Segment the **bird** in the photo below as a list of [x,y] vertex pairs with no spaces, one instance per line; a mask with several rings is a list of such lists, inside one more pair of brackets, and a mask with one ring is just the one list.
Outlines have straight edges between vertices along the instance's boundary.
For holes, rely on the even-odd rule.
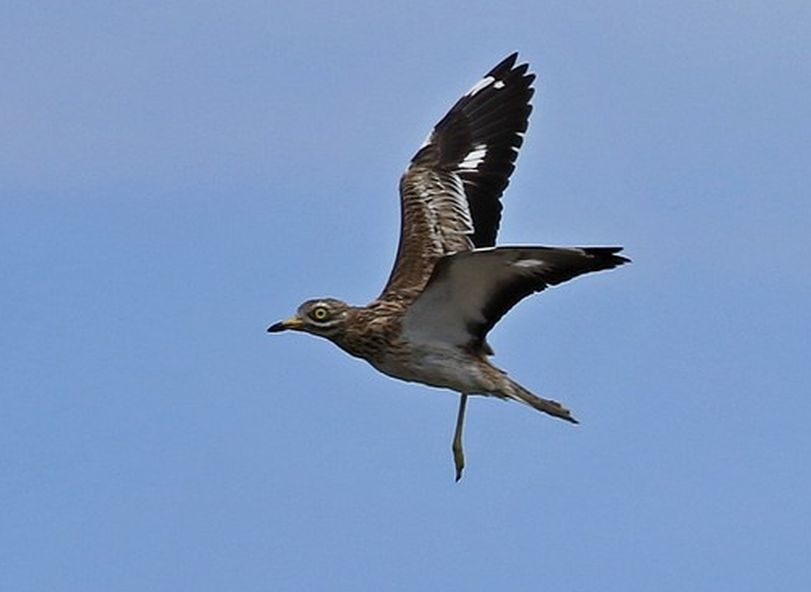
[[435,125],[399,180],[401,230],[393,269],[380,295],[366,306],[354,306],[329,296],[304,301],[291,318],[269,325],[267,332],[299,331],[327,339],[352,356],[363,359],[380,372],[397,379],[452,390],[460,395],[451,449],[457,482],[461,479],[465,465],[463,430],[468,398],[476,394],[514,401],[573,424],[579,423],[562,403],[533,394],[488,360],[494,353],[486,338],[499,320],[523,298],[586,273],[615,268],[631,261],[620,254],[622,247],[495,246],[502,213],[502,199],[528,127],[535,76],[514,52],[501,61],[469,89]]

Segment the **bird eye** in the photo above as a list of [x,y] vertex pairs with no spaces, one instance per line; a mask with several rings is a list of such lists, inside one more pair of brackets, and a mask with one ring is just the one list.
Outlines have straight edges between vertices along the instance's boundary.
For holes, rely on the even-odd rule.
[[329,315],[329,312],[327,308],[323,306],[318,306],[313,309],[311,313],[312,318],[318,321],[323,321],[327,319]]

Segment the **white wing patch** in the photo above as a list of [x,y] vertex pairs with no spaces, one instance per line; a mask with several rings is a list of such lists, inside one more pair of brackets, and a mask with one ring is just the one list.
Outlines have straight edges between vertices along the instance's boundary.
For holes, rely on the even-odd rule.
[[476,94],[491,85],[497,90],[503,89],[506,86],[503,80],[497,80],[492,76],[486,76],[480,80],[464,95],[470,97],[477,95]]
[[465,96],[475,96],[477,93],[486,88],[495,81],[495,78],[491,76],[487,76],[480,80],[467,92]]
[[532,259],[525,259],[513,263],[513,266],[523,268],[542,268],[547,267],[547,264],[543,261]]
[[458,166],[459,169],[477,169],[478,167],[483,161],[487,153],[487,144],[477,144],[470,153],[469,152]]

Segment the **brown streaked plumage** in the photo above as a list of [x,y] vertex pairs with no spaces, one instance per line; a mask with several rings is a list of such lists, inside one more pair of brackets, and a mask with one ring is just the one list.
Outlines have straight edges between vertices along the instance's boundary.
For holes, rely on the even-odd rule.
[[501,216],[501,196],[507,185],[530,118],[534,75],[527,73],[527,64],[516,65],[517,54],[512,54],[491,70],[461,98],[438,123],[411,162],[400,183],[401,207],[401,235],[392,273],[381,295],[365,307],[356,307],[328,297],[304,302],[292,318],[272,325],[267,331],[298,330],[327,338],[353,356],[365,359],[381,372],[396,378],[453,390],[461,394],[453,442],[457,481],[463,471],[462,431],[468,395],[476,394],[516,400],[556,417],[577,423],[568,410],[558,402],[538,397],[508,377],[486,358],[493,353],[485,338],[501,317],[524,297],[588,272],[614,268],[630,261],[619,255],[621,247],[586,247],[494,246]]

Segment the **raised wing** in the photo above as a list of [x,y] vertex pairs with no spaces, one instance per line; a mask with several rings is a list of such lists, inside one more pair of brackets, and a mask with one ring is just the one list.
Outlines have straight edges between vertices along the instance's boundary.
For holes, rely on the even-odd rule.
[[515,65],[517,54],[512,54],[491,70],[461,98],[434,128],[424,144],[415,155],[400,182],[401,206],[401,232],[397,255],[392,273],[381,297],[391,295],[416,297],[427,282],[437,260],[444,255],[494,245],[501,216],[501,195],[506,187],[527,128],[534,75],[527,74],[528,64]]
[[445,343],[485,353],[491,353],[485,341],[488,331],[520,300],[551,285],[556,285],[585,273],[614,268],[630,260],[617,254],[622,247],[592,247],[570,248],[546,247],[501,247],[453,254],[440,259],[424,291],[408,309],[403,321],[403,329],[409,340]]

